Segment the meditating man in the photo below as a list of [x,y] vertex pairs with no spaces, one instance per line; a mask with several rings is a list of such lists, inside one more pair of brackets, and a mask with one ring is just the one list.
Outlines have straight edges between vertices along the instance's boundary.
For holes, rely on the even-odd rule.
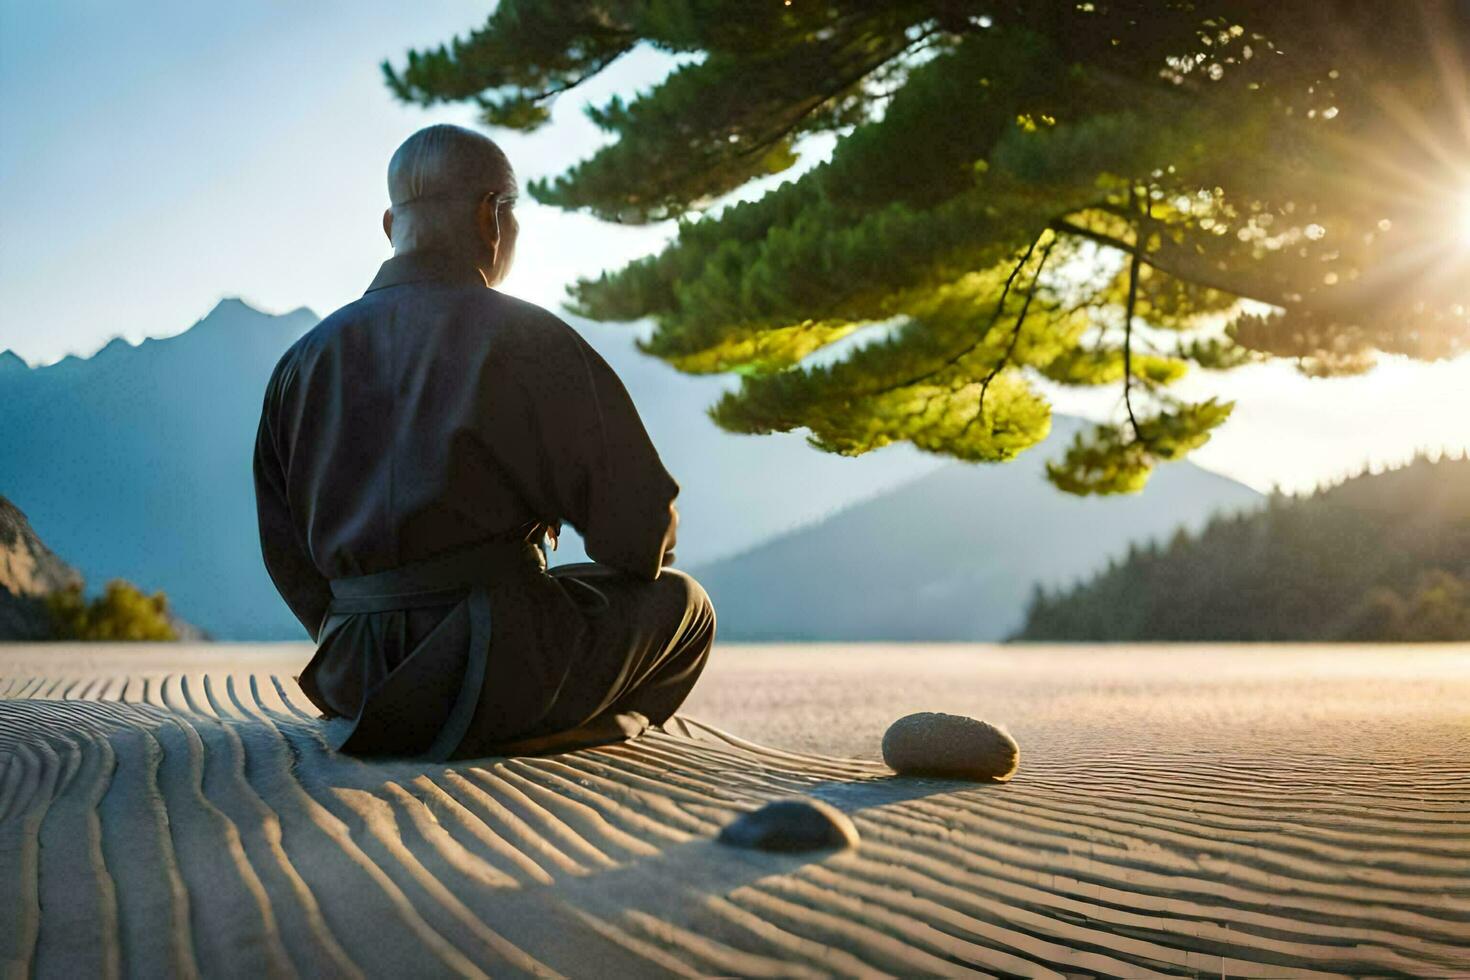
[[[625,389],[608,364],[564,321],[545,309],[496,291],[511,267],[517,235],[515,175],[501,148],[482,134],[443,124],[416,132],[394,154],[388,168],[389,207],[382,222],[394,251],[362,297],[329,316],[284,354],[267,385],[253,464],[264,563],[281,594],[318,646],[298,681],[327,718],[328,743],[346,752],[447,758],[556,750],[626,738],[671,717],[696,682],[714,641],[715,615],[706,593],[691,577],[668,567],[674,556],[677,484],[663,466]],[[545,539],[554,541],[564,521],[581,533],[590,562],[547,568]]]

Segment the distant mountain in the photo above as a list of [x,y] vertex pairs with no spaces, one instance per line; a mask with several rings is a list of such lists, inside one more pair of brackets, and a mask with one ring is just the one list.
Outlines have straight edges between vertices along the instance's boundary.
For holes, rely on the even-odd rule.
[[[776,535],[830,515],[845,506],[944,466],[943,460],[903,443],[853,459],[812,450],[803,434],[737,435],[717,428],[705,413],[722,391],[736,383],[730,376],[688,376],[635,349],[633,326],[606,324],[565,316],[622,377],[665,464],[681,485],[678,502],[681,518],[677,551],[679,565],[687,568],[738,553]],[[580,546],[571,534],[553,558],[581,560]]]
[[[0,495],[0,641],[36,641],[49,639],[51,634],[50,620],[43,600],[48,594],[82,582],[80,573],[56,556],[37,536],[23,513],[4,497]],[[5,363],[0,360],[0,371]]]
[[[0,355],[0,488],[25,509],[40,532],[94,583],[120,577],[166,591],[174,609],[220,639],[300,639],[305,635],[276,593],[260,561],[250,457],[266,381],[281,352],[319,320],[309,309],[274,317],[228,299],[183,334],[134,346],[116,339],[90,358],[72,357],[34,370],[9,351]],[[938,461],[901,446],[852,461],[812,451],[800,436],[754,437],[729,435],[716,428],[703,412],[729,380],[682,375],[635,350],[633,328],[571,320],[622,375],[668,467],[681,484],[680,563],[715,559],[933,468]],[[568,534],[552,561],[565,562],[583,557],[574,535]]]
[[1211,522],[1200,534],[1177,534],[1167,545],[1137,548],[1088,582],[1059,593],[1042,596],[1032,606],[1019,638],[1030,640],[1125,641],[1393,641],[1470,640],[1470,460],[1417,460],[1405,467],[1375,475],[1360,476],[1306,498],[1273,497],[1265,509]]
[[1203,525],[1213,513],[1257,507],[1261,496],[1245,486],[1183,462],[1160,468],[1140,496],[1081,499],[1060,493],[1044,481],[1044,465],[1084,422],[1058,417],[1049,442],[1000,467],[951,464],[737,556],[693,569],[715,601],[721,638],[736,640],[997,640],[1015,631],[1022,621],[1029,593],[1037,582],[1051,587],[1096,571],[1131,542]]
[[[737,436],[718,430],[704,412],[732,378],[684,375],[635,350],[633,327],[569,319],[622,376],[670,470],[681,483],[679,562],[714,577],[724,636],[991,638],[1015,628],[1031,581],[1057,582],[1090,572],[1138,534],[1164,534],[1180,523],[1200,522],[1219,505],[1251,499],[1246,488],[1187,466],[1164,467],[1140,499],[1080,501],[1062,496],[1041,480],[1042,462],[1058,454],[1057,445],[1033,450],[1016,463],[994,467],[951,466],[904,445],[851,459],[816,452],[799,435]],[[280,354],[319,319],[306,308],[275,317],[228,299],[183,334],[134,346],[117,339],[94,355],[33,369],[9,352],[0,354],[0,489],[25,510],[40,533],[93,583],[119,577],[167,592],[172,608],[221,640],[300,639],[305,634],[278,597],[260,561],[250,459],[264,386]],[[852,564],[904,570],[900,580],[853,566],[837,574],[814,554],[853,555]],[[851,586],[815,610],[798,598],[844,575]],[[583,558],[576,536],[567,535],[553,563]],[[902,492],[855,507],[902,485]],[[827,542],[832,527],[849,540]]]
[[225,300],[186,333],[133,346],[116,339],[90,358],[71,357],[35,370],[0,361],[0,397],[6,408],[0,423],[0,489],[26,511],[37,530],[93,583],[121,577],[168,594],[173,609],[219,638],[300,638],[301,630],[279,599],[261,564],[254,513],[251,456],[263,391],[269,374],[283,350],[318,319],[306,308],[279,317],[263,314],[237,300]]

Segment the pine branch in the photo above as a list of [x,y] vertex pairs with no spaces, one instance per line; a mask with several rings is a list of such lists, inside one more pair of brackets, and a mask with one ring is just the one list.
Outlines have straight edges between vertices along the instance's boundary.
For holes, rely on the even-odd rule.
[[804,100],[807,106],[798,113],[787,126],[772,133],[767,139],[740,147],[732,156],[732,160],[742,160],[766,151],[796,133],[802,122],[824,105],[838,97],[888,62],[912,53],[935,33],[935,28],[930,28],[911,41],[891,50],[875,63],[871,59],[859,60],[857,68],[838,78],[836,83],[809,96]]
[[[1129,283],[1125,310],[1123,355],[1124,361],[1124,402],[1135,441],[1147,444],[1141,434],[1131,400],[1133,374],[1132,369],[1132,334],[1136,305],[1139,276],[1146,242],[1144,223],[1151,214],[1151,206],[1145,197],[1144,216],[1135,229],[1135,242],[1130,254]],[[1136,197],[1134,191],[1130,189],[1130,211],[1136,205]]]
[[992,382],[1009,362],[1014,352],[1032,301],[1037,291],[1041,275],[1048,258],[1058,238],[1054,234],[1043,250],[1026,296],[1018,315],[1007,346],[1001,357],[988,373],[982,382],[976,413],[966,426],[967,430],[974,424],[983,418],[985,400],[989,387]]
[[[632,48],[624,48],[598,61],[590,68],[580,75],[559,85],[553,86],[525,96],[528,101],[539,102],[562,94],[584,83],[603,71],[628,52]],[[488,102],[480,101],[481,106],[488,107]]]
[[[1194,271],[1184,274],[1160,261],[1156,254],[1145,259],[1148,265],[1167,275],[1227,294],[1276,306],[1281,306],[1281,297],[1267,297],[1240,283],[1234,283],[1203,276]],[[1076,224],[1063,217],[1050,222],[1048,227],[1055,231],[1079,236],[1137,257],[1140,250],[1138,245]]]
[[1129,287],[1125,313],[1123,352],[1124,364],[1124,399],[1129,419],[1136,441],[1143,442],[1131,400],[1132,364],[1132,326],[1136,303],[1136,292],[1141,259],[1140,254],[1135,251],[1130,262]]
[[1021,258],[1013,268],[1007,278],[995,307],[977,339],[935,367],[927,370],[923,373],[898,382],[891,383],[866,394],[877,394],[917,384],[927,380],[953,366],[976,349],[984,341],[1002,313],[1014,282],[1029,260],[1040,240],[1039,236],[1032,240],[1025,250]]

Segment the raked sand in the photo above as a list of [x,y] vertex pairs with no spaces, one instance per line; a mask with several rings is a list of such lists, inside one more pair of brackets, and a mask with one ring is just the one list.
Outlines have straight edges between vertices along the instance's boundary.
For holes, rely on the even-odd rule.
[[[312,713],[292,681],[309,648],[216,645],[193,647],[0,647],[0,958],[9,974],[65,977],[126,976],[754,975],[1255,976],[1470,975],[1470,647],[722,647],[687,707],[690,718],[632,744],[543,759],[489,759],[457,764],[368,763],[325,751]],[[1006,724],[1023,747],[1019,775],[1001,786],[894,777],[876,759],[884,724],[916,709],[968,713]],[[863,841],[856,850],[784,856],[733,850],[712,841],[722,824],[766,801],[800,793],[820,797],[852,815]]]

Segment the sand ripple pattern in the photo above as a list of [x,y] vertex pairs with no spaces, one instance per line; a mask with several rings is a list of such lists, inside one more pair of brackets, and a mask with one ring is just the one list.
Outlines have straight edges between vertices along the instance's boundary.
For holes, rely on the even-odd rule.
[[[684,719],[634,744],[542,759],[492,759],[448,766],[364,762],[328,753],[309,710],[287,677],[222,671],[202,674],[0,679],[0,961],[10,976],[708,976],[1185,976],[1470,975],[1470,796],[1463,757],[1424,757],[1413,771],[1391,772],[1330,757],[1278,757],[1221,766],[1218,755],[1152,754],[1028,770],[1001,787],[891,777],[875,763],[779,752]],[[864,841],[856,852],[785,856],[733,852],[711,841],[719,827],[742,812],[795,792],[816,795],[852,814]]]

